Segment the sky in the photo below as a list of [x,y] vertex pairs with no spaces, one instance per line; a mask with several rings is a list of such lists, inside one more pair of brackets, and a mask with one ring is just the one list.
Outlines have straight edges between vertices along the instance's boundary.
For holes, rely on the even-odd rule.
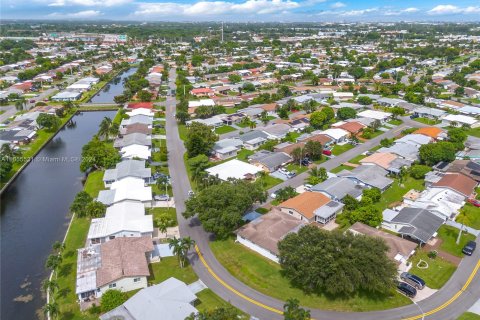
[[480,0],[368,0],[209,0],[0,0],[2,8],[0,14],[1,19],[96,20],[104,19],[115,20],[151,21],[210,21],[243,22],[341,22],[367,21],[371,22],[390,21],[480,21]]

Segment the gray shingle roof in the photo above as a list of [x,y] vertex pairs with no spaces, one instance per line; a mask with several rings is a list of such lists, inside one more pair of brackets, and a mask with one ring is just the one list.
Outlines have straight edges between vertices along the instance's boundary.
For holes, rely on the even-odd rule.
[[387,171],[380,167],[376,165],[362,165],[357,167],[351,171],[341,172],[337,175],[339,176],[356,179],[365,184],[370,186],[379,188],[379,189],[383,190],[393,183],[392,179],[386,177]]
[[323,182],[316,185],[312,187],[312,191],[318,192],[322,192],[326,193],[332,197],[332,198],[340,200],[344,198],[347,194],[355,198],[361,195],[364,188],[360,185],[356,184],[351,180],[347,178],[339,177],[335,177],[328,179]]
[[132,133],[130,134],[125,135],[121,138],[117,138],[114,142],[114,147],[116,148],[120,148],[131,145],[135,144],[147,146],[151,146],[152,145],[152,141],[150,136],[145,134],[139,133]]
[[151,168],[145,168],[145,160],[124,160],[116,165],[116,169],[110,169],[106,170],[102,181],[114,181],[119,180],[123,178],[130,177],[135,177],[144,179],[151,177]]
[[397,222],[398,223],[407,224],[403,227],[398,232],[417,239],[425,243],[428,241],[445,221],[440,217],[429,211],[425,209],[405,207],[392,219],[393,223]]

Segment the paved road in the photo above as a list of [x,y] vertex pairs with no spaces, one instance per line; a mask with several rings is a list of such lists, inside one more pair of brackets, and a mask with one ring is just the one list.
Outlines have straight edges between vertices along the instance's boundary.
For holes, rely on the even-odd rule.
[[[179,137],[177,124],[174,116],[176,103],[175,98],[169,96],[166,102],[167,108],[166,126],[167,132],[167,144],[169,152],[168,162],[171,176],[173,180],[173,191],[176,201],[176,206],[180,232],[181,236],[190,236],[196,243],[206,264],[201,261],[195,252],[190,252],[190,260],[194,270],[202,281],[219,296],[245,312],[262,320],[279,320],[284,318],[280,313],[283,308],[283,302],[258,292],[239,281],[225,270],[216,259],[209,247],[210,235],[206,233],[195,218],[185,220],[181,214],[185,209],[184,203],[188,196],[188,192],[191,188],[183,161],[183,156],[185,149]],[[441,310],[424,318],[430,320],[453,320],[475,303],[480,295],[480,273],[473,277],[469,286],[460,291],[469,278],[476,265],[480,266],[480,250],[476,250],[474,255],[463,260],[459,266],[457,271],[439,292],[419,303],[419,307],[413,304],[405,307],[385,311],[358,313],[345,313],[329,311],[324,311],[317,309],[311,310],[311,314],[314,319],[337,320],[387,320],[411,318],[412,319],[422,319],[420,308],[426,312],[437,309],[443,305],[446,306]],[[170,70],[170,87],[174,89],[175,70]],[[456,296],[456,300],[451,298]]]
[[8,119],[10,117],[14,115],[17,111],[14,105],[9,105],[1,108],[0,110],[5,111],[5,112],[0,115],[0,123],[2,123]]

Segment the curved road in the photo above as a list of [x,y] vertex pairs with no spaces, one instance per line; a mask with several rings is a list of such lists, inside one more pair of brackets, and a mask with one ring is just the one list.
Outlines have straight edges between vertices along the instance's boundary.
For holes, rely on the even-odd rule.
[[[169,155],[168,163],[173,182],[173,188],[181,236],[189,236],[196,241],[198,251],[190,254],[190,261],[199,278],[212,290],[218,295],[238,308],[251,315],[263,320],[278,320],[282,319],[283,302],[256,291],[242,283],[229,273],[216,259],[209,246],[211,236],[205,232],[196,218],[185,220],[181,214],[185,209],[185,201],[188,197],[188,192],[191,188],[183,160],[185,149],[182,141],[179,137],[177,123],[175,119],[175,109],[176,101],[174,97],[168,97],[166,102],[167,110],[166,124]],[[473,305],[480,297],[480,267],[480,250],[476,250],[473,256],[463,259],[457,270],[444,287],[432,296],[418,303],[395,309],[370,312],[353,312],[349,313],[320,310],[322,306],[318,305],[318,309],[311,309],[311,315],[313,319],[338,320],[369,320],[418,319],[439,320],[453,320]],[[170,88],[175,89],[176,69],[170,69]],[[363,152],[356,148],[348,152],[354,155]]]

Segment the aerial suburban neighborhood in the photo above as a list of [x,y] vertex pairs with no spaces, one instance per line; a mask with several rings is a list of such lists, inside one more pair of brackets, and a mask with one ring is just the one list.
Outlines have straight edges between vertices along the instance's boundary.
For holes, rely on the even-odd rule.
[[[93,14],[99,21],[88,19],[89,11],[66,13],[60,10],[49,13],[50,20],[21,20],[13,4],[0,30],[1,319],[202,320],[299,320],[480,319],[480,249],[476,249],[480,234],[480,14],[478,3],[470,6],[432,4],[430,9],[411,7],[395,10],[387,6],[348,10],[352,2],[249,1],[241,2],[142,3],[127,21],[107,12],[126,4],[82,4],[103,10]],[[296,6],[318,11],[315,18],[255,22],[259,17],[281,9],[294,15],[303,15]],[[198,6],[206,6],[204,15],[218,18],[193,22],[174,17],[197,17]],[[232,11],[257,17],[248,23],[230,16]],[[80,4],[54,2],[36,6],[61,8]],[[171,10],[173,23],[162,13]],[[345,17],[331,22],[321,17]]]

